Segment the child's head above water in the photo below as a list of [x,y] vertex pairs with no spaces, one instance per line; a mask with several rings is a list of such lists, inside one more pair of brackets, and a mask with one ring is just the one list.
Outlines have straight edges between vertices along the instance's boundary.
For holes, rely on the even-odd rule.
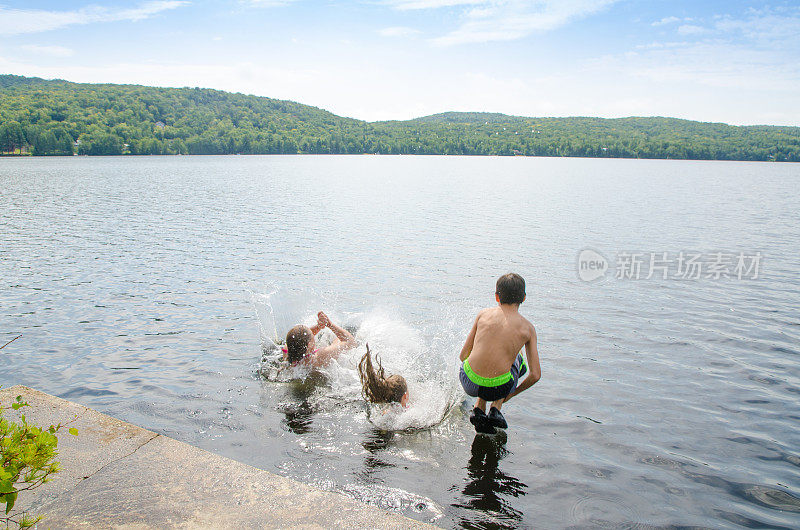
[[396,374],[386,377],[383,367],[377,357],[378,369],[374,369],[372,364],[371,353],[367,344],[367,351],[360,361],[358,366],[360,379],[362,386],[362,393],[365,399],[374,403],[387,403],[398,402],[405,406],[408,399],[408,388],[405,379],[401,376]]
[[313,351],[315,344],[315,339],[314,335],[309,327],[302,325],[297,325],[289,331],[286,338],[287,358],[288,362],[293,364],[299,362],[308,352]]
[[521,276],[515,273],[509,273],[502,276],[497,280],[496,287],[496,295],[497,301],[501,304],[514,304],[519,305],[525,300],[526,296],[525,281]]

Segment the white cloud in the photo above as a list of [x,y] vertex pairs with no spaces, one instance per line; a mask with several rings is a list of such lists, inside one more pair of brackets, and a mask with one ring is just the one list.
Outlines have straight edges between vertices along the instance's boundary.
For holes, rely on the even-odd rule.
[[684,41],[668,41],[666,42],[652,42],[648,44],[637,45],[635,48],[639,50],[644,49],[656,49],[671,48],[686,47],[691,43]]
[[652,26],[659,26],[671,24],[679,21],[680,19],[678,17],[672,16],[668,16],[670,17],[665,17],[657,21],[651,23]]
[[385,37],[401,37],[408,36],[419,33],[419,30],[414,29],[414,28],[398,26],[399,27],[389,27],[378,30],[378,34]]
[[289,5],[297,1],[298,0],[243,0],[243,2],[253,7],[263,7],[267,8],[272,7],[279,7]]
[[[741,15],[735,16],[727,14],[714,16],[710,21],[696,21],[691,18],[681,19],[685,23],[678,26],[676,30],[678,34],[688,36],[702,35],[728,41],[735,39],[742,39],[756,47],[763,46],[778,47],[782,49],[793,48],[800,51],[800,7],[784,7],[777,8],[749,9]],[[668,19],[670,23],[680,20],[674,17],[669,17],[651,25],[659,25]]]
[[[677,103],[694,109],[694,115],[676,110],[668,115],[701,119],[716,109],[721,109],[713,119],[730,123],[780,123],[796,125],[800,122],[800,106],[800,66],[791,53],[776,53],[774,49],[758,49],[745,42],[728,42],[716,37],[691,42],[652,44],[624,54],[605,56],[595,61],[588,75],[594,78],[606,75],[615,77],[619,86],[641,86],[655,97],[657,93],[668,94],[669,100],[656,103],[663,107],[675,107]],[[785,113],[780,119],[775,118],[780,109]]]
[[461,6],[486,4],[491,3],[486,0],[387,0],[386,4],[400,10],[409,10],[434,9],[448,7],[457,7]]
[[416,10],[450,8],[463,8],[461,26],[447,34],[432,40],[435,44],[445,46],[459,44],[514,40],[525,37],[536,31],[549,31],[564,25],[572,20],[593,14],[620,0],[421,0],[387,0],[383,3],[399,10]]
[[704,33],[708,30],[701,26],[695,25],[685,24],[678,27],[677,32],[682,35],[696,35]]
[[[459,28],[433,40],[435,44],[444,46],[469,43],[516,40],[527,36],[534,32],[542,32],[552,30],[562,26],[573,20],[593,14],[619,0],[539,0],[532,2],[521,0],[487,0],[480,3],[480,7],[470,9],[465,15],[465,19]],[[470,2],[471,5],[478,2]]]
[[117,12],[110,12],[110,16],[100,21],[110,21],[125,20],[136,21],[145,19],[160,12],[173,9],[184,6],[190,3],[184,0],[155,0],[146,2],[135,8],[121,10]]
[[674,29],[676,33],[691,37],[683,41],[669,40],[638,46],[631,52],[605,56],[593,62],[586,75],[602,86],[601,77],[611,76],[622,90],[635,89],[651,98],[650,109],[661,109],[658,114],[739,124],[762,123],[800,125],[800,63],[797,59],[800,48],[800,8],[766,8],[759,10],[750,10],[737,15],[720,15],[707,20],[698,20],[696,25],[685,24]]
[[143,3],[136,7],[127,9],[111,8],[93,5],[70,11],[51,11],[31,9],[17,9],[0,7],[0,35],[11,35],[49,31],[69,26],[103,22],[126,21],[137,21],[145,19],[164,11],[173,9],[189,4],[183,0],[156,0]]
[[70,57],[74,55],[74,50],[66,47],[58,46],[27,45],[26,45],[23,45],[19,47],[26,51],[37,54],[55,57]]
[[717,18],[714,25],[715,29],[721,32],[731,34],[735,33],[758,44],[771,46],[778,45],[782,46],[793,44],[797,47],[800,43],[800,8],[782,8],[770,9],[766,8],[761,10],[750,9],[744,17],[738,18],[727,15]]

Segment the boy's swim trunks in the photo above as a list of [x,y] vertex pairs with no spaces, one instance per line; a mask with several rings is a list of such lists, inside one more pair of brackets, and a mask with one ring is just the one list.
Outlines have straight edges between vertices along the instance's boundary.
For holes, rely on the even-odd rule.
[[469,396],[481,398],[487,401],[494,401],[508,396],[517,386],[518,379],[527,373],[528,367],[522,354],[520,353],[511,367],[509,372],[495,377],[489,378],[481,377],[474,372],[469,365],[468,359],[464,361],[461,367],[459,377],[462,386],[464,390]]

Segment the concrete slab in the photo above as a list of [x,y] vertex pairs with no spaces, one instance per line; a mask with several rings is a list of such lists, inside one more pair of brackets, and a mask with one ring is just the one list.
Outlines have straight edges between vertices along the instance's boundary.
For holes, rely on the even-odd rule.
[[115,419],[82,406],[26,387],[18,386],[0,390],[0,402],[7,404],[20,394],[32,405],[23,409],[29,421],[42,425],[73,420],[80,433],[78,438],[65,433],[59,436],[59,456],[63,470],[48,484],[20,499],[19,506],[45,516],[42,525],[53,528],[283,528],[433,528],[426,524],[362,504],[341,494],[321,490],[202,450]]
[[79,431],[79,437],[72,436],[64,430],[59,433],[58,458],[62,470],[52,477],[52,481],[45,486],[21,496],[16,507],[22,510],[39,511],[42,506],[70,489],[105,466],[136,451],[139,447],[156,437],[155,433],[115,419],[81,405],[23,386],[0,389],[0,402],[9,407],[18,394],[30,405],[17,411],[6,410],[6,418],[18,420],[19,414],[24,413],[28,421],[41,427],[70,422],[69,427],[76,427]]

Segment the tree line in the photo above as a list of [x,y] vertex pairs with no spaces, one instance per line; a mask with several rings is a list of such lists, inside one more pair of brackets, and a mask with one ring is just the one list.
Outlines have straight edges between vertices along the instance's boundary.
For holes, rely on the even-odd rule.
[[368,122],[341,117],[321,109],[289,101],[197,88],[161,88],[132,85],[84,84],[0,74],[0,154],[61,155],[238,154],[362,154],[509,155],[783,161],[800,161],[800,127],[764,126],[735,126],[659,117],[606,119],[582,117],[560,118],[530,118],[491,113],[445,113],[407,121]]

